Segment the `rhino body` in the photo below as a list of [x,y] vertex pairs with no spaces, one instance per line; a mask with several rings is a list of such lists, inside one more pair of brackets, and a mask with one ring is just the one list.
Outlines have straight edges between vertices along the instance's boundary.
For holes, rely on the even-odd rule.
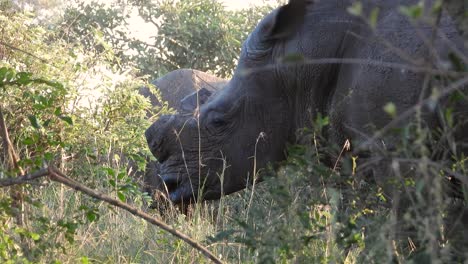
[[[371,153],[377,149],[393,149],[395,138],[384,133],[374,138],[375,132],[389,125],[396,127],[406,124],[413,115],[401,117],[399,122],[395,122],[391,114],[383,110],[391,102],[398,113],[414,113],[413,108],[417,103],[436,93],[444,93],[447,86],[444,78],[437,80],[431,77],[436,73],[426,72],[427,68],[449,70],[449,54],[467,54],[451,19],[443,12],[436,28],[420,20],[414,21],[400,12],[400,5],[414,5],[419,1],[362,1],[362,17],[370,17],[372,10],[379,9],[378,17],[373,27],[348,11],[354,1],[334,0],[308,2],[296,0],[273,11],[262,20],[244,43],[236,71],[225,88],[200,107],[191,108],[195,114],[181,114],[164,116],[147,129],[146,134],[149,147],[153,154],[161,163],[160,174],[167,187],[169,199],[175,203],[189,202],[198,199],[217,199],[221,196],[243,189],[251,182],[256,171],[268,165],[285,159],[286,144],[296,142],[296,130],[306,127],[313,128],[313,122],[320,116],[329,116],[329,124],[324,134],[330,142],[342,146],[348,139],[355,143],[362,144],[362,153]],[[426,100],[422,108],[423,124],[434,129],[440,125],[438,114],[439,107],[435,107]],[[453,113],[456,119],[468,115],[467,104],[465,100]],[[461,124],[457,129],[458,140],[466,139],[467,124]],[[426,90],[428,80],[432,82],[431,87],[439,87],[440,91]],[[426,7],[428,15],[432,7]],[[435,103],[443,103],[442,97]]]
[[[183,107],[188,104],[183,102],[187,101],[193,101],[193,99],[198,97],[204,99],[201,101],[205,102],[214,93],[222,88],[228,82],[225,80],[204,72],[192,69],[180,69],[171,72],[153,81],[152,84],[160,91],[162,100],[167,102],[168,106],[180,113],[184,112]],[[143,190],[151,195],[154,190],[161,188],[160,170],[159,168],[160,164],[156,161],[149,161],[143,179]],[[154,94],[146,87],[142,87],[139,91],[140,94],[146,97],[150,100],[152,106],[161,106],[162,104]]]

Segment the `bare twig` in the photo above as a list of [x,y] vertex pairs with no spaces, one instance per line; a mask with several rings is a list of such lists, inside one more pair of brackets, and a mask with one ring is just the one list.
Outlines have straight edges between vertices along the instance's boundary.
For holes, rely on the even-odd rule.
[[2,41],[0,41],[0,44],[5,46],[6,47],[10,49],[24,53],[42,62],[43,63],[48,64],[48,61],[37,56],[29,52],[13,46],[6,43]]
[[21,174],[25,174],[22,168],[18,165],[19,157],[15,151],[12,143],[10,139],[8,131],[4,117],[2,108],[0,105],[0,136],[2,137],[3,141],[3,145],[6,158],[8,158],[11,167],[18,170]]
[[150,215],[127,204],[103,194],[101,194],[67,177],[62,173],[53,167],[49,167],[49,171],[48,172],[51,180],[58,182],[94,198],[104,201],[112,205],[120,208],[127,211],[136,216],[141,218],[150,223],[157,226],[178,238],[182,240],[198,251],[204,255],[214,263],[224,263],[219,259],[211,252],[205,247],[192,239],[186,235],[171,227],[162,221]]
[[[15,170],[19,171],[22,176],[24,171],[19,164],[19,157],[15,151],[14,147],[10,139],[3,112],[2,106],[0,106],[0,135],[3,140],[3,145],[5,158],[8,160],[7,166],[8,170]],[[15,216],[17,224],[20,226],[24,226],[24,191],[21,186],[17,186],[10,190],[10,195],[12,199],[12,207],[16,208]]]

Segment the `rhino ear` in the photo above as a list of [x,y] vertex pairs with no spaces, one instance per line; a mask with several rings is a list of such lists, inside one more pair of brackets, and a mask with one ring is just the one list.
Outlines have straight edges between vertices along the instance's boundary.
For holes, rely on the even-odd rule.
[[207,102],[209,98],[212,94],[212,92],[205,88],[201,88],[201,89],[193,93],[188,95],[181,100],[180,103],[180,109],[184,112],[193,112],[198,106],[202,105]]
[[271,40],[289,37],[291,34],[295,33],[297,29],[303,22],[305,17],[308,1],[309,0],[290,0],[289,3],[279,8],[272,22],[272,26],[267,34],[267,39]]

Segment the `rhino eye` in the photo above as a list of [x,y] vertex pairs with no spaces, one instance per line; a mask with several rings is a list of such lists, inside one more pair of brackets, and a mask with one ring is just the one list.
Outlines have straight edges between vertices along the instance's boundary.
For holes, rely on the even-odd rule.
[[216,117],[211,120],[211,124],[216,127],[221,127],[227,124],[226,123],[226,122],[224,118],[220,117]]
[[227,122],[224,115],[222,113],[216,112],[211,112],[209,115],[209,119],[208,117],[209,123],[208,121],[209,126],[216,128],[222,127],[226,125],[227,123]]

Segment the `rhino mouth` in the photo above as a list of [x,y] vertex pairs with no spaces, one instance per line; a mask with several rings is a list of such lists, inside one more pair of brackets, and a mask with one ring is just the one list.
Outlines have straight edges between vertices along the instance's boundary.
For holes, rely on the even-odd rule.
[[174,204],[188,204],[197,202],[199,200],[212,200],[221,198],[221,194],[218,190],[219,188],[213,185],[214,183],[210,184],[207,182],[203,183],[193,182],[189,179],[191,178],[186,175],[178,174],[172,174],[168,175],[165,175],[161,177],[163,184],[161,187],[167,198],[169,200]]
[[191,184],[190,184],[184,180],[188,176],[177,173],[178,174],[168,174],[161,177],[163,183],[160,187],[161,191],[165,194],[166,198],[174,204],[189,203],[195,202],[197,199],[198,193],[196,189],[192,188]]

